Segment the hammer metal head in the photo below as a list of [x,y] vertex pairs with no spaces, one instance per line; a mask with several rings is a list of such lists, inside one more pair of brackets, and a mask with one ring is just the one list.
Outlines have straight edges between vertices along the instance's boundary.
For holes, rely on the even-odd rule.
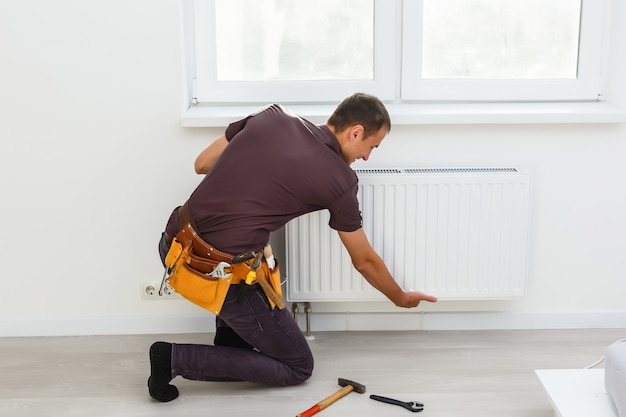
[[347,386],[349,385],[353,387],[353,392],[358,392],[356,393],[362,394],[366,392],[366,388],[365,385],[363,385],[357,382],[341,378],[338,379],[338,384],[343,387]]

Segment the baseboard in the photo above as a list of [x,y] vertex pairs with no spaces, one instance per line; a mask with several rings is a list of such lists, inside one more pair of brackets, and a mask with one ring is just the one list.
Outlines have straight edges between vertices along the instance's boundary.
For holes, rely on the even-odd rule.
[[206,316],[177,316],[124,317],[110,318],[95,317],[87,318],[31,319],[0,320],[0,337],[54,336],[114,335],[137,334],[154,334],[215,332],[215,318],[207,312]]
[[[409,314],[405,313],[318,313],[312,312],[311,319],[311,331],[386,331],[457,330],[564,329],[593,328],[626,328],[626,311],[600,312],[546,312],[540,313],[491,311],[487,312],[421,312]],[[146,334],[190,333],[215,332],[214,316],[208,313],[206,315],[182,316],[119,317],[115,318],[108,317],[44,319],[8,319],[0,320],[0,337],[55,336]],[[302,329],[306,330],[306,316],[301,312],[298,316],[298,323]]]
[[[347,331],[392,330],[402,331],[419,330],[507,330],[530,329],[566,329],[589,328],[626,328],[626,311],[602,312],[545,312],[539,313],[494,311],[484,312],[437,312],[409,314],[403,313],[325,313],[311,314],[311,327],[313,331]],[[305,318],[300,316],[298,321],[301,327],[305,326]]]

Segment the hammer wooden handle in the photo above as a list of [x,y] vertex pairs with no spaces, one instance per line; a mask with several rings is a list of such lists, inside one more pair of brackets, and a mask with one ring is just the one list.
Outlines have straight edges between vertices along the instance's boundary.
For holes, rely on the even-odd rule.
[[321,409],[320,406],[317,404],[315,405],[309,409],[297,415],[296,417],[309,417],[317,413],[322,410]]
[[257,280],[267,297],[280,309],[286,308],[283,302],[278,296],[278,295],[271,286],[269,282],[263,277],[261,279]]
[[348,385],[325,399],[321,401],[309,409],[297,415],[296,417],[309,417],[317,413],[330,405],[339,399],[350,393],[353,389],[352,385]]

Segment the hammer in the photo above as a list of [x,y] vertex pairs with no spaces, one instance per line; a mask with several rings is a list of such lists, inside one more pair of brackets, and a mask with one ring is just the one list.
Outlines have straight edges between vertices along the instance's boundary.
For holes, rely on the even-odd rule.
[[364,394],[367,388],[363,385],[356,382],[341,378],[338,378],[338,385],[344,387],[330,396],[321,401],[309,409],[297,415],[296,417],[308,417],[313,415],[324,409],[339,399],[354,391],[360,394]]

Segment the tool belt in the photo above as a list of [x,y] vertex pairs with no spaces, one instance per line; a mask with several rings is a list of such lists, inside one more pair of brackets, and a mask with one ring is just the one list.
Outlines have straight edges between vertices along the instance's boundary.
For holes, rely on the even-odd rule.
[[222,252],[203,240],[197,233],[186,202],[179,210],[178,216],[180,229],[172,241],[164,262],[166,267],[160,290],[166,285],[173,290],[191,302],[214,313],[219,315],[230,286],[236,284],[248,286],[258,282],[264,291],[272,307],[284,308],[281,298],[280,272],[277,262],[273,268],[268,267],[267,259],[260,263],[262,254],[256,254],[252,253],[235,256]]

